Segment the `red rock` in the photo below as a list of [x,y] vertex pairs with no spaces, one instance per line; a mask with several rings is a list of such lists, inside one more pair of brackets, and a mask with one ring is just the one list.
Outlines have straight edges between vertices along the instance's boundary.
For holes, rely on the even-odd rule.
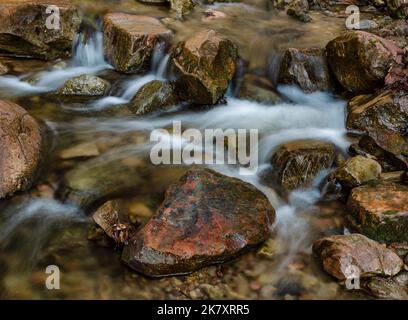
[[[353,273],[361,278],[373,277],[377,275],[384,276],[394,276],[403,268],[404,264],[402,260],[391,250],[360,234],[352,234],[350,235],[339,235],[326,237],[318,240],[313,244],[313,253],[321,262],[325,271],[340,280],[345,280]],[[355,269],[351,269],[353,266]]]
[[208,169],[192,169],[183,176],[178,183],[174,184],[167,190],[164,202],[150,220],[135,236],[123,250],[122,260],[133,269],[150,276],[163,276],[188,273],[209,265],[229,260],[259,245],[270,236],[270,228],[275,216],[274,210],[265,196],[254,187],[235,178],[227,177]]
[[408,186],[402,183],[388,182],[383,182],[376,185],[366,185],[353,189],[349,197],[347,204],[350,214],[349,218],[353,228],[359,232],[364,234],[375,240],[388,243],[408,241]]
[[42,148],[44,143],[40,126],[35,119],[30,116],[25,109],[11,102],[0,100],[0,144],[1,148],[0,157],[0,199],[13,194],[17,191],[24,190],[30,187],[36,176],[43,156]]
[[385,78],[391,66],[396,63],[401,63],[402,57],[402,50],[396,46],[394,42],[377,36],[364,31],[347,31],[327,44],[326,49],[329,64],[337,79],[344,88],[352,92],[359,93],[369,93],[384,85]]
[[236,69],[237,52],[237,48],[232,42],[213,30],[205,30],[195,34],[188,41],[179,43],[172,54],[171,65],[173,71],[176,77],[176,89],[181,99],[194,104],[203,105],[215,104],[225,93]]
[[137,73],[149,71],[150,63],[156,44],[160,41],[168,42],[172,37],[172,32],[163,26],[159,20],[153,17],[120,13],[110,13],[104,16],[104,46],[107,58],[117,71],[128,73]]

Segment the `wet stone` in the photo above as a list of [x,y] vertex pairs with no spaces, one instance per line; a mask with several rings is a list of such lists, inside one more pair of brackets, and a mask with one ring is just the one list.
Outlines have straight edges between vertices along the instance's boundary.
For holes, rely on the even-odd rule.
[[270,236],[270,228],[275,216],[274,210],[265,196],[252,186],[237,179],[225,176],[208,169],[192,169],[166,191],[165,200],[157,211],[147,223],[135,236],[124,249],[122,256],[122,260],[133,269],[150,276],[163,276],[188,273],[209,265],[228,261],[249,250],[258,246]]

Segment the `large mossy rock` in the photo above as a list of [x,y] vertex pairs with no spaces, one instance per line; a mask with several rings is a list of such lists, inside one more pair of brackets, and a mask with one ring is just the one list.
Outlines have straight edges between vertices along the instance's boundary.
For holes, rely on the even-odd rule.
[[192,169],[166,191],[165,199],[156,213],[125,247],[121,259],[132,268],[149,276],[164,276],[188,273],[212,264],[225,262],[259,245],[269,237],[270,229],[275,217],[275,211],[265,196],[253,186],[237,179],[225,176],[208,169]]
[[[79,29],[81,21],[76,7],[73,5],[71,0],[55,0],[51,1],[41,0],[30,0],[26,1],[14,0],[2,0],[0,3],[0,54],[44,59],[48,60],[63,57],[68,57],[71,53],[72,43],[75,34]],[[59,29],[47,28],[48,22],[55,22],[50,18],[51,14],[46,11],[50,4],[59,7]]]
[[408,167],[408,141],[406,136],[407,132],[408,114],[408,95],[406,91],[397,89],[386,89],[372,95],[357,96],[350,101],[348,105],[347,128],[351,130],[357,130],[367,134],[360,140],[359,144],[362,149],[370,154],[374,155],[387,171],[400,170],[406,170]]
[[359,232],[369,237],[378,241],[387,243],[408,241],[408,185],[395,182],[381,182],[380,184],[372,185],[365,185],[352,190],[347,203],[350,215],[349,219],[352,227]]
[[239,82],[239,87],[236,95],[238,98],[245,99],[258,102],[264,104],[276,104],[283,101],[282,99],[271,82],[266,78],[251,74],[246,74]]
[[110,13],[104,16],[104,49],[109,62],[113,65],[116,70],[125,73],[142,73],[149,70],[152,56],[156,45],[160,42],[169,42],[172,38],[172,33],[169,29],[165,28],[159,20],[155,18],[147,16],[127,14],[123,13]]
[[172,70],[176,77],[176,89],[181,99],[193,104],[204,105],[211,105],[216,103],[224,95],[235,72],[237,56],[237,48],[232,42],[212,30],[206,30],[195,34],[193,37],[184,42],[179,43],[172,54],[171,63]]
[[375,276],[393,276],[399,273],[404,265],[403,261],[393,251],[378,243],[360,234],[353,234],[349,235],[340,235],[327,237],[317,240],[313,245],[313,253],[322,264],[325,271],[334,277],[340,280],[344,280],[353,275],[363,278],[367,278]]
[[168,83],[158,80],[154,80],[141,87],[129,105],[130,110],[137,115],[144,115],[165,110],[170,107],[177,105],[178,101],[178,98],[175,94],[172,86]]
[[328,61],[331,69],[342,86],[350,92],[359,93],[370,93],[383,86],[385,78],[393,64],[401,61],[402,52],[393,42],[364,31],[348,31],[328,43],[326,47]]
[[325,51],[326,50],[318,48],[304,49],[289,48],[285,53],[281,67],[279,77],[279,83],[299,86],[304,92],[324,91],[328,91],[332,89],[332,83],[331,79]]
[[108,82],[105,80],[93,75],[81,75],[68,80],[58,92],[59,95],[66,96],[82,96],[93,97],[102,96],[106,93],[110,86]]
[[44,160],[46,141],[44,128],[21,107],[11,102],[0,100],[0,199],[13,194],[18,191],[25,190],[29,188],[37,177],[43,158]]
[[336,151],[334,146],[330,143],[322,141],[308,140],[300,140],[286,143],[279,146],[272,157],[271,162],[273,167],[274,177],[278,184],[286,190],[291,190],[296,188],[309,186],[320,171],[329,169],[333,166],[335,159]]

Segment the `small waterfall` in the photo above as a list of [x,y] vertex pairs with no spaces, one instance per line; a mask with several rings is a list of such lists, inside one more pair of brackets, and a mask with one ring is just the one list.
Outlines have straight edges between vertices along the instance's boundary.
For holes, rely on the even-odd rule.
[[142,86],[149,82],[154,80],[158,80],[165,81],[170,57],[170,54],[166,54],[166,49],[167,45],[163,42],[159,42],[155,47],[152,57],[150,71],[146,75],[142,76],[138,76],[131,80],[127,81],[123,84],[124,90],[120,96],[111,96],[105,97],[93,103],[90,107],[81,109],[82,111],[101,110],[105,108],[117,105],[121,105],[129,103],[134,96],[139,90]]
[[103,33],[100,31],[94,31],[94,33],[87,37],[85,33],[80,33],[76,34],[74,41],[73,50],[73,58],[71,64],[74,66],[86,66],[90,67],[94,66],[105,65],[106,64],[104,56],[103,41]]
[[93,30],[92,32],[82,32],[76,35],[73,44],[73,56],[71,60],[67,62],[67,66],[63,68],[57,67],[52,70],[40,72],[36,74],[17,76],[12,76],[8,75],[0,77],[0,94],[6,97],[21,96],[55,91],[63,85],[70,78],[84,74],[96,74],[102,70],[112,68],[104,59],[103,44],[103,37],[102,32]]

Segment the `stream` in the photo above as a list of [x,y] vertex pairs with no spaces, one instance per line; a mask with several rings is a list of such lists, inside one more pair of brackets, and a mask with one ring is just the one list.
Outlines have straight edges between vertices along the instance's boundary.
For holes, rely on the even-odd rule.
[[[129,0],[121,1],[82,1],[78,4],[83,15],[93,22],[95,27],[76,35],[71,59],[48,62],[33,60],[6,58],[17,66],[13,75],[0,76],[0,98],[12,100],[27,109],[29,113],[47,124],[54,136],[52,155],[37,187],[30,191],[0,202],[0,298],[5,299],[179,299],[194,298],[269,299],[328,299],[355,298],[356,293],[347,292],[323,273],[312,257],[311,243],[323,234],[342,233],[342,214],[345,209],[341,202],[323,198],[319,186],[328,172],[322,172],[315,180],[311,188],[294,190],[284,197],[274,191],[268,182],[268,176],[273,170],[270,159],[275,149],[283,143],[301,139],[317,139],[333,143],[345,156],[351,141],[346,135],[345,121],[346,101],[327,92],[304,93],[296,87],[278,86],[278,92],[289,101],[272,106],[236,98],[233,83],[229,89],[225,104],[208,109],[196,110],[179,105],[158,115],[134,116],[123,108],[143,85],[152,80],[168,80],[169,55],[163,45],[156,46],[149,72],[142,76],[119,74],[105,61],[99,17],[107,10],[132,11],[156,17],[166,17],[167,11],[161,6],[146,6]],[[151,147],[149,136],[152,129],[170,129],[175,121],[181,121],[183,128],[194,128],[202,131],[214,128],[259,129],[258,158],[258,170],[256,175],[240,175],[239,165],[216,165],[211,168],[229,176],[237,177],[252,184],[266,195],[277,212],[272,236],[261,251],[253,252],[220,266],[208,267],[186,276],[151,279],[135,273],[120,262],[120,252],[90,240],[90,218],[78,206],[61,202],[54,197],[64,173],[85,159],[67,159],[61,156],[66,150],[79,145],[85,153],[96,146],[99,154],[114,154],[116,161],[124,161],[134,156],[148,158]],[[247,61],[251,70],[265,69],[269,78],[276,81],[283,50],[292,47],[322,47],[342,30],[345,21],[319,13],[311,13],[315,23],[306,25],[291,18],[284,13],[267,10],[262,1],[245,1],[241,3],[219,3],[198,8],[182,22],[172,24],[177,40],[183,40],[201,28],[209,26],[221,32],[238,44],[240,55]],[[126,208],[143,207],[145,214],[138,217],[138,223],[144,223],[163,200],[163,191],[187,169],[182,166],[155,167],[147,164],[152,173],[148,184],[131,197],[124,196],[119,200]],[[83,74],[93,74],[109,81],[112,85],[106,97],[86,101],[63,99],[51,94],[71,78]],[[57,265],[61,270],[61,290],[47,290],[43,285],[47,275],[44,271],[48,265]],[[203,10],[219,10],[227,16],[223,21],[203,19]]]

